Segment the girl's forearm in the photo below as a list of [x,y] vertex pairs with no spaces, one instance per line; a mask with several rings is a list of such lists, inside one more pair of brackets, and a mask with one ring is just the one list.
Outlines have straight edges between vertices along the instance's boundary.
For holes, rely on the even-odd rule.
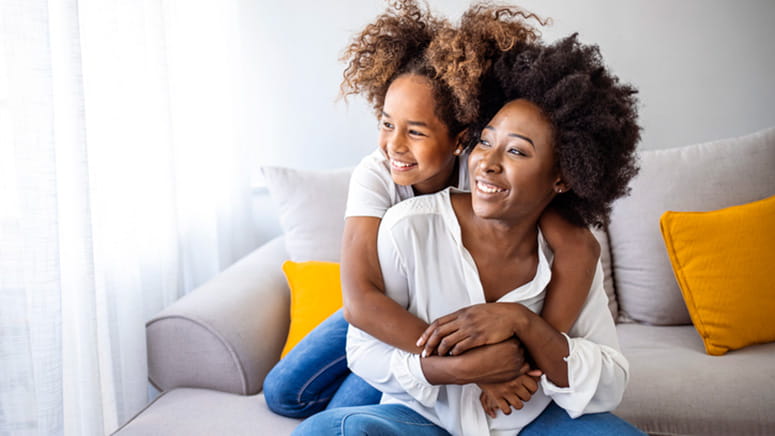
[[356,298],[347,298],[345,306],[345,317],[350,324],[364,331],[377,339],[390,345],[411,353],[418,354],[422,351],[416,344],[417,340],[426,328],[428,324],[409,312],[403,307],[379,291],[373,290],[360,290]]
[[381,219],[370,217],[351,217],[346,220],[343,238],[341,276],[345,318],[351,324],[385,343],[412,353],[420,353],[421,349],[415,343],[428,325],[385,294],[384,283],[377,253],[377,234]]
[[514,308],[517,313],[515,317],[515,330],[518,337],[530,354],[538,368],[544,373],[551,382],[560,387],[568,387],[568,367],[565,359],[569,354],[569,348],[567,340],[564,336],[541,317],[520,304],[515,304]]

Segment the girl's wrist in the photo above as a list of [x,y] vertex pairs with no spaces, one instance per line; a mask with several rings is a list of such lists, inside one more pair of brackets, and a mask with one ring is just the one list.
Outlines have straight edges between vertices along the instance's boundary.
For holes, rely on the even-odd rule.
[[534,315],[527,307],[519,303],[509,303],[513,305],[514,316],[510,317],[512,324],[512,330],[515,336],[521,340],[528,330],[531,316]]

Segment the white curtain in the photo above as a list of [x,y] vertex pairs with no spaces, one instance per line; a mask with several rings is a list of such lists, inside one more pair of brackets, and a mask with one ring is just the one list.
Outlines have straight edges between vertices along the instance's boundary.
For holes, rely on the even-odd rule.
[[245,117],[239,114],[241,76],[237,2],[233,1],[93,0],[0,0],[0,435],[101,435],[110,433],[148,402],[144,323],[158,311],[247,253],[256,243],[250,209],[249,172],[244,141]]

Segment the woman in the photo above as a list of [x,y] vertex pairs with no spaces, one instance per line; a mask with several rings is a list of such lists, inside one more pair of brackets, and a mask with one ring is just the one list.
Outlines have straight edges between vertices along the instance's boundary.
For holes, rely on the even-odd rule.
[[[615,329],[602,285],[602,273],[599,267],[578,319],[566,336],[539,316],[551,275],[551,254],[538,226],[539,218],[550,203],[571,221],[589,225],[605,223],[612,200],[626,193],[627,183],[636,172],[633,153],[639,136],[633,88],[620,84],[603,66],[597,48],[579,44],[574,35],[550,46],[515,47],[495,64],[497,96],[505,103],[481,131],[480,140],[469,157],[470,194],[447,189],[437,194],[410,199],[391,208],[380,225],[378,251],[387,295],[425,322],[437,320],[424,335],[441,340],[454,354],[423,357],[388,345],[351,326],[348,336],[348,358],[352,371],[385,393],[380,405],[329,410],[304,421],[295,434],[441,434],[468,435],[491,434],[642,434],[608,412],[618,405],[626,385],[629,364],[618,349]],[[539,388],[520,410],[500,409],[492,419],[479,406],[482,384],[496,389],[525,371],[523,348],[542,372]],[[454,345],[475,337],[487,344],[461,354],[454,353]],[[538,420],[540,427],[529,426],[541,414],[555,418]]]

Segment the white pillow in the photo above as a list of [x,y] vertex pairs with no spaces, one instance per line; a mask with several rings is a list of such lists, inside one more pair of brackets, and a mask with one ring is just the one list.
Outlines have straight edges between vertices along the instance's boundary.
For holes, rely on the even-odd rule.
[[294,169],[279,167],[261,167],[270,196],[277,207],[280,225],[284,232],[284,237],[287,251],[292,261],[301,262],[313,260],[336,262],[340,260],[341,241],[344,225],[344,213],[352,168],[340,169],[327,171]]
[[709,211],[762,199],[775,194],[775,128],[770,128],[745,136],[671,149],[643,151],[640,155],[640,173],[633,179],[631,195],[615,201],[608,229],[608,234],[613,262],[616,293],[622,317],[655,325],[691,324],[691,321],[673,272],[660,231],[659,217],[666,211]]

